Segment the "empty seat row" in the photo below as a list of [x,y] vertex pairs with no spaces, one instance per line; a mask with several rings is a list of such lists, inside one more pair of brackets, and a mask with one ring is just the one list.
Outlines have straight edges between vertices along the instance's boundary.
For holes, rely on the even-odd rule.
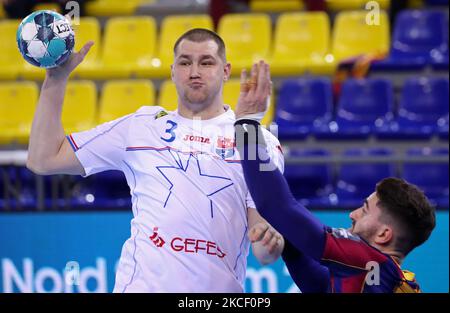
[[445,78],[435,78],[420,77],[407,79],[404,84],[398,105],[394,100],[394,93],[391,81],[386,79],[349,79],[344,82],[340,96],[335,106],[333,100],[331,81],[327,78],[301,79],[290,79],[283,82],[278,93],[274,122],[278,125],[278,134],[280,139],[302,139],[310,135],[320,139],[366,139],[370,136],[374,135],[381,139],[429,139],[432,135],[437,135],[444,139],[448,139],[449,124],[449,80]]
[[[176,88],[173,82],[168,80],[163,83],[157,98],[153,83],[148,80],[125,80],[109,81],[104,84],[99,101],[95,84],[91,81],[69,81],[67,88],[63,108],[62,119],[64,128],[67,133],[80,131],[92,128],[97,124],[106,122],[136,111],[140,107],[146,105],[159,105],[170,111],[176,110],[178,103]],[[18,82],[16,83],[0,83],[0,144],[19,143],[24,144],[28,142],[29,134],[36,104],[38,100],[39,92],[36,82]],[[234,108],[240,93],[240,80],[234,79],[226,83],[224,89],[224,102]],[[271,124],[274,108],[274,96],[271,107],[262,122],[266,125]]]
[[[349,161],[338,166],[329,161],[318,164],[286,164],[285,174],[294,195],[305,205],[317,208],[326,208],[336,206],[344,208],[359,207],[369,195],[374,192],[376,184],[385,177],[401,177],[421,188],[434,204],[448,210],[449,193],[448,156],[448,149],[415,148],[407,151],[404,162],[399,168],[397,162],[388,159],[394,155],[390,149],[380,148],[362,148],[360,149],[351,149],[344,151],[341,157]],[[308,159],[320,160],[320,158],[329,158],[333,155],[326,149],[296,149],[289,152],[287,158]],[[363,162],[354,162],[361,157],[385,157],[386,161],[371,162],[367,160]],[[440,156],[447,159],[439,162],[427,162],[426,158],[432,156]],[[425,161],[407,161],[407,157],[422,157]]]
[[[253,62],[264,59],[269,61],[273,75],[286,76],[306,73],[330,75],[334,72],[338,63],[346,59],[368,54],[378,56],[388,54],[390,47],[390,33],[389,20],[386,13],[382,10],[378,21],[367,21],[367,11],[345,11],[338,14],[332,32],[328,15],[323,12],[297,13],[281,14],[277,21],[273,38],[270,17],[265,14],[227,14],[220,20],[217,31],[226,43],[228,60],[232,63],[232,75],[239,75],[243,68],[249,68]],[[175,40],[183,33],[189,29],[197,27],[213,29],[211,18],[206,15],[185,15],[183,16],[169,16],[163,20],[159,36],[155,20],[150,16],[120,17],[108,19],[103,36],[98,21],[94,18],[80,18],[80,25],[74,25],[76,36],[76,51],[90,39],[96,42],[84,61],[74,73],[75,77],[94,79],[125,78],[130,77],[169,78]],[[442,12],[434,11],[406,11],[396,27],[390,56],[386,62],[377,64],[373,68],[385,68],[392,64],[414,65],[431,62],[448,67],[448,36],[445,37],[448,21]],[[45,71],[25,63],[17,49],[15,34],[19,21],[0,21],[0,36],[7,39],[0,43],[3,52],[0,56],[0,79],[14,79],[18,77],[29,79],[43,79]],[[420,30],[419,37],[416,30]]]
[[[430,139],[433,135],[448,140],[449,122],[449,79],[420,77],[406,80],[398,105],[394,100],[394,94],[391,82],[385,79],[350,79],[344,82],[341,95],[335,106],[332,91],[332,87],[329,78],[308,78],[288,79],[283,82],[277,94],[273,93],[271,105],[262,122],[268,126],[273,120],[278,126],[278,135],[281,140],[296,140],[314,136],[318,139],[366,139],[370,136],[376,136],[380,139]],[[67,133],[89,129],[97,124],[112,120],[133,112],[143,105],[159,105],[170,111],[176,110],[178,102],[175,84],[169,80],[164,81],[157,96],[152,82],[148,80],[125,80],[109,81],[103,85],[100,97],[93,81],[70,81],[67,87],[62,117],[64,127]],[[33,116],[39,93],[38,86],[34,82],[0,83],[0,144],[17,143],[27,143]],[[234,108],[240,93],[240,81],[233,78],[224,85],[224,102]]]

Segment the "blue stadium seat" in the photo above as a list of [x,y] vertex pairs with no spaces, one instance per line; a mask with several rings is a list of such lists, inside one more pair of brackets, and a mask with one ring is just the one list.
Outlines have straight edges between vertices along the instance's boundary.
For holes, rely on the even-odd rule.
[[[301,203],[309,208],[314,208],[323,209],[332,206],[333,202],[333,169],[329,162],[322,164],[286,164],[284,174],[289,184],[291,190],[293,194]],[[288,152],[288,158],[300,158],[317,159],[321,157],[329,157],[330,153],[326,150],[322,149],[294,149]]]
[[305,79],[293,79],[285,80],[282,84],[279,92],[274,122],[278,125],[278,134],[280,139],[303,139],[313,132],[318,125],[330,122],[332,115],[332,92],[330,79],[326,78]]
[[131,200],[130,191],[125,179],[125,177],[123,173],[119,171],[107,171],[98,173],[87,179],[80,182],[80,187],[77,193],[73,196],[72,203],[73,206],[86,208],[93,207],[103,209],[127,209],[131,208]]
[[439,130],[438,128],[439,136],[440,138],[446,140],[450,139],[449,138],[449,115],[447,115],[447,116],[438,120],[438,124]]
[[449,109],[449,80],[444,78],[432,78],[420,77],[418,78],[410,78],[405,81],[399,106],[398,117],[388,125],[381,128],[378,134],[380,138],[405,139],[429,139],[432,135],[437,134],[441,131],[445,136],[445,119],[448,119]]
[[445,148],[439,149],[423,148],[409,149],[406,153],[410,156],[421,156],[425,157],[430,156],[447,156],[447,161],[440,163],[427,163],[423,162],[413,163],[404,163],[402,170],[402,177],[407,181],[416,185],[423,190],[430,200],[434,204],[439,208],[445,209],[449,209],[449,165],[448,158],[449,150]]
[[390,53],[386,59],[373,63],[371,69],[376,70],[390,70],[417,69],[429,64],[433,64],[439,67],[448,67],[448,19],[444,12],[436,10],[406,10],[399,13],[396,21]]
[[6,201],[4,198],[5,193],[5,189],[6,187],[4,182],[4,178],[6,175],[7,174],[3,172],[7,171],[5,166],[0,166],[0,211],[5,209],[6,207]]
[[335,120],[324,126],[320,127],[316,135],[318,138],[353,139],[365,139],[375,133],[376,129],[384,125],[389,123],[393,116],[393,91],[391,81],[384,79],[347,79],[342,86],[342,92],[338,103],[336,116]]
[[[357,208],[362,205],[363,201],[375,191],[376,184],[381,180],[387,177],[395,176],[395,166],[387,160],[386,163],[371,162],[357,163],[343,163],[338,170],[336,191],[338,206],[342,208],[351,209]],[[392,155],[391,149],[377,148],[355,148],[344,151],[343,156],[348,158],[375,157],[388,157]]]
[[449,5],[449,0],[426,0],[426,4],[429,5],[435,5],[442,6]]

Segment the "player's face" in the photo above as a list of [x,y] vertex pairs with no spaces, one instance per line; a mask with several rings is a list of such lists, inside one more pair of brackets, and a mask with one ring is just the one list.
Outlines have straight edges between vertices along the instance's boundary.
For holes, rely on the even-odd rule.
[[352,226],[350,229],[351,232],[358,235],[369,243],[373,243],[373,240],[377,232],[381,226],[379,219],[381,213],[381,209],[377,206],[378,198],[375,192],[366,199],[361,207],[355,210],[350,213],[350,217],[352,221]]
[[188,106],[193,111],[198,112],[212,104],[218,97],[222,97],[221,91],[222,91],[223,82],[229,77],[230,69],[230,65],[224,63],[218,53],[218,46],[213,40],[209,40],[202,42],[195,42],[187,40],[182,40],[178,47],[174,62],[172,66],[172,79],[176,85],[177,91],[182,103]]

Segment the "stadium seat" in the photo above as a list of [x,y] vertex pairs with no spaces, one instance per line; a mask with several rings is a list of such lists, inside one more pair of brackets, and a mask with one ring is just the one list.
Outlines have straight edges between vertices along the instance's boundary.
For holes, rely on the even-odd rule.
[[151,68],[151,63],[155,55],[155,49],[157,40],[156,25],[154,18],[147,16],[138,16],[136,17],[117,17],[109,19],[105,27],[105,31],[103,39],[102,54],[101,60],[102,64],[99,70],[92,73],[88,76],[86,74],[82,75],[87,78],[98,78],[102,79],[119,78],[126,78],[135,73],[137,69]]
[[87,130],[95,126],[96,122],[97,96],[96,88],[94,83],[90,81],[72,81],[68,83],[63,106],[62,119],[63,126],[66,134]]
[[16,34],[20,21],[18,20],[0,20],[0,38],[3,40],[0,40],[0,48],[2,52],[0,55],[0,80],[13,80],[17,78],[20,70],[22,70],[25,62],[19,51],[16,40]]
[[122,16],[129,15],[133,15],[139,5],[145,2],[153,2],[156,0],[125,0],[127,1],[119,0],[97,0],[93,1],[88,1],[86,4],[86,14],[90,16],[106,16],[104,17],[112,16],[116,16],[120,15]]
[[447,116],[438,120],[438,124],[439,130],[438,128],[439,136],[440,138],[446,140],[450,139],[449,138],[449,115],[447,115]]
[[27,143],[34,113],[38,98],[38,88],[36,84],[32,82],[15,82],[11,83],[0,83],[0,143],[5,144],[15,142],[23,144]]
[[325,12],[311,12],[309,13],[285,13],[279,16],[276,26],[275,32],[274,47],[273,54],[270,61],[272,75],[277,76],[283,76],[300,75],[305,73],[330,75],[335,71],[336,65],[333,57],[330,53],[330,24],[328,16]]
[[[326,0],[327,9],[333,11],[348,10],[352,10],[365,9],[367,4],[370,1],[364,0]],[[391,0],[378,0],[376,1],[381,9],[389,9]],[[369,9],[373,8],[369,5]]]
[[[238,100],[240,93],[240,79],[229,79],[224,85],[223,92],[224,104],[230,105],[230,108],[234,110]],[[275,95],[272,89],[272,93],[270,105],[261,123],[262,125],[269,126],[272,122],[275,109],[274,110],[275,104]]]
[[253,63],[263,60],[267,60],[268,58],[271,46],[271,22],[268,15],[261,13],[247,14],[228,14],[223,16],[219,22],[218,29],[218,33],[224,40],[227,50],[227,58],[231,65],[232,75],[239,76],[242,69],[251,67]]
[[440,208],[447,209],[449,208],[449,164],[448,160],[449,150],[446,148],[433,148],[415,148],[407,151],[407,155],[411,157],[422,157],[427,158],[435,156],[440,157],[447,157],[446,161],[438,162],[405,162],[402,168],[402,177],[407,181],[420,187],[434,204]]
[[316,127],[318,127],[322,124],[328,124],[332,117],[332,108],[333,104],[331,83],[328,78],[320,78],[310,79],[303,78],[299,79],[291,79],[283,81],[279,91],[276,112],[274,121],[278,126],[278,134],[280,139],[302,139],[313,133]]
[[100,70],[100,59],[101,47],[102,43],[101,40],[100,23],[96,18],[92,17],[81,17],[78,25],[73,24],[75,35],[75,46],[74,50],[77,52],[90,40],[94,41],[94,45],[93,45],[83,61],[75,70],[72,75],[72,77],[77,77],[86,78],[94,76],[95,78],[95,73]]
[[151,81],[145,80],[125,80],[123,81],[108,81],[103,88],[100,103],[99,122],[102,123],[110,121],[135,112],[142,106],[152,106],[155,102],[155,94],[154,87]]
[[[319,164],[294,164],[286,162],[284,174],[289,184],[291,190],[296,199],[309,208],[318,208],[322,209],[327,208],[333,205],[333,169],[330,162]],[[293,149],[288,152],[287,159],[301,159],[316,160],[323,158],[330,157],[330,152],[323,149]]]
[[43,2],[45,3],[39,3],[34,6],[32,10],[32,11],[47,10],[51,10],[56,12],[61,13],[61,8],[59,4],[55,3],[47,3]]
[[5,11],[2,3],[0,3],[0,19],[6,18],[7,16],[6,17],[6,13]]
[[176,111],[178,106],[178,98],[175,84],[170,80],[168,79],[163,82],[159,90],[159,93],[157,105],[163,107],[169,111]]
[[[376,184],[381,180],[387,177],[396,176],[394,164],[387,160],[386,163],[371,162],[369,161],[362,163],[356,161],[349,163],[343,163],[338,170],[338,174],[336,188],[337,201],[340,208],[353,209],[361,206],[364,200],[370,196],[375,190]],[[349,160],[353,158],[388,157],[393,155],[392,150],[381,148],[355,148],[344,151],[343,157]]]
[[75,208],[82,208],[87,209],[91,208],[102,209],[131,209],[131,198],[130,191],[123,173],[119,171],[106,171],[104,172],[98,173],[89,179],[78,182],[77,187],[71,198],[71,205]]
[[385,60],[374,62],[370,68],[374,70],[388,70],[419,69],[428,64],[433,64],[437,66],[443,66],[448,68],[448,19],[444,12],[435,10],[407,10],[400,12],[396,20],[395,29],[393,35],[392,46],[389,55]]
[[390,33],[389,20],[386,12],[380,10],[379,20],[370,18],[367,11],[341,11],[336,17],[332,40],[332,53],[338,63],[345,60],[354,58],[363,55],[383,55],[388,53],[390,42]]
[[449,108],[449,80],[444,78],[434,78],[420,77],[407,79],[404,84],[399,106],[398,117],[388,124],[379,129],[379,138],[406,139],[428,139],[433,135],[438,134],[440,130],[444,131],[446,117],[448,120]]
[[302,0],[286,0],[282,1],[276,0],[250,0],[249,7],[251,12],[262,12],[269,13],[289,11],[298,11],[304,9],[304,4]]
[[174,53],[173,48],[176,41],[183,33],[193,28],[203,28],[213,30],[213,23],[211,17],[205,14],[206,15],[177,15],[165,17],[162,22],[157,56],[152,62],[152,68],[137,69],[137,77],[163,78],[168,79],[170,78],[170,66],[173,62],[174,58]]
[[394,101],[394,97],[392,84],[390,80],[381,79],[349,79],[345,81],[342,87],[342,91],[337,106],[337,111],[335,120],[326,125],[322,125],[317,131],[317,138],[356,139],[366,139],[371,135],[376,133],[378,129],[390,123],[393,117]]
[[428,5],[432,5],[441,6],[449,5],[449,0],[426,0],[426,4]]

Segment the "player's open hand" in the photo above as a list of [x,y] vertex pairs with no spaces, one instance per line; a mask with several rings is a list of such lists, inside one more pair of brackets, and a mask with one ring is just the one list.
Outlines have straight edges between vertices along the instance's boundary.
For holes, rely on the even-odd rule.
[[263,61],[253,64],[249,79],[245,68],[241,73],[241,90],[237,105],[235,110],[236,118],[252,118],[260,121],[264,115],[268,107],[272,88],[269,65]]
[[60,66],[53,68],[47,70],[47,76],[59,79],[61,78],[65,78],[69,77],[70,73],[83,61],[90,49],[94,45],[94,41],[89,41],[77,52],[73,52],[70,56],[67,61]]
[[266,222],[262,222],[254,225],[250,230],[248,234],[251,243],[259,242],[266,248],[269,253],[272,253],[279,249],[283,246],[283,239],[281,235],[272,227]]

